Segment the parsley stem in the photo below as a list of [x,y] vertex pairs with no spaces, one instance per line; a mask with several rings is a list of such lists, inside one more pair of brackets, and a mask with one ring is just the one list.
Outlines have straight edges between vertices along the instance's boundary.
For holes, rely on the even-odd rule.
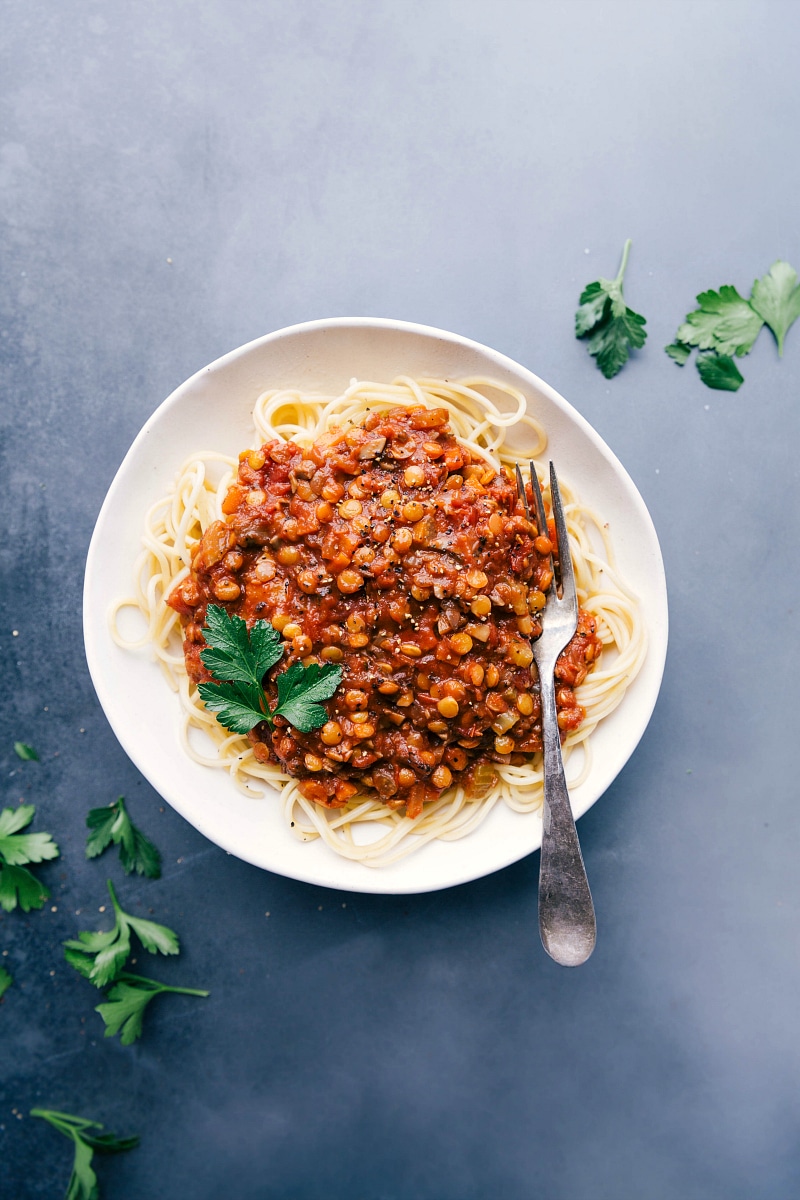
[[108,890],[116,913],[118,914],[122,911],[117,899],[113,886],[112,881],[108,878],[107,883]]
[[30,1109],[30,1116],[43,1119],[64,1135],[73,1139],[80,1138],[80,1134],[89,1129],[102,1129],[103,1127],[100,1123],[71,1114],[61,1112],[57,1110],[46,1110],[39,1108]]
[[627,239],[624,244],[623,252],[619,271],[615,281],[617,284],[621,285],[623,280],[627,264],[629,254],[632,243],[631,239]]
[[209,991],[169,985],[151,979],[127,972],[123,972],[115,982],[138,982],[150,985],[153,991],[167,992],[204,997],[210,995]]
[[49,1120],[54,1124],[65,1127],[72,1127],[76,1124],[93,1125],[97,1123],[86,1121],[71,1114],[64,1113],[57,1110],[46,1110],[39,1108],[30,1109],[30,1115],[43,1118]]

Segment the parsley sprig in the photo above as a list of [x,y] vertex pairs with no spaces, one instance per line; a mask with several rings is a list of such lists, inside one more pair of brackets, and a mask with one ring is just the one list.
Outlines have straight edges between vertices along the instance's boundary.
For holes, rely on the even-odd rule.
[[16,809],[6,808],[0,814],[0,906],[9,913],[19,905],[27,913],[33,908],[40,909],[51,893],[27,868],[25,864],[34,864],[57,858],[60,850],[48,832],[21,833],[31,822],[35,813],[35,805],[20,805]]
[[144,1013],[148,1005],[156,996],[167,993],[204,997],[209,995],[208,991],[164,984],[158,981],[123,971],[108,994],[106,1002],[100,1004],[95,1008],[105,1023],[105,1037],[112,1037],[121,1031],[120,1041],[124,1045],[130,1045],[141,1036]]
[[612,280],[602,278],[589,284],[581,294],[575,320],[576,338],[589,337],[587,347],[605,377],[610,380],[619,372],[628,360],[631,349],[643,347],[647,335],[644,327],[646,319],[626,306],[623,294],[623,281],[632,242],[629,238],[625,243],[618,276]]
[[139,1143],[139,1136],[120,1137],[112,1133],[93,1132],[103,1130],[103,1125],[89,1119],[53,1110],[33,1108],[30,1115],[44,1120],[74,1143],[74,1160],[65,1200],[100,1200],[99,1184],[91,1163],[95,1153],[118,1154],[135,1148]]
[[106,1027],[105,1036],[110,1037],[121,1032],[121,1043],[128,1046],[141,1036],[144,1013],[149,1003],[158,995],[169,993],[208,997],[209,991],[165,984],[124,970],[131,948],[131,932],[135,933],[142,945],[151,953],[177,955],[180,949],[177,935],[167,927],[142,918],[136,918],[121,909],[112,885],[108,880],[108,887],[115,913],[115,926],[107,932],[80,932],[77,939],[71,939],[64,943],[66,960],[80,973],[99,989],[111,986],[104,1002],[96,1006],[95,1011],[100,1014]]
[[201,652],[201,659],[216,681],[199,685],[198,691],[207,708],[215,712],[220,723],[234,733],[245,734],[262,720],[273,726],[275,716],[282,716],[300,732],[309,732],[327,722],[327,712],[320,702],[332,697],[342,678],[342,667],[332,663],[305,665],[297,660],[276,678],[278,704],[271,710],[263,685],[265,674],[285,655],[281,635],[268,621],[258,620],[249,631],[244,620],[236,615],[229,615],[223,607],[211,605],[207,611],[203,633],[208,647]]
[[697,367],[704,383],[713,389],[736,391],[745,380],[732,358],[749,354],[764,324],[773,331],[781,357],[787,332],[800,314],[800,288],[797,273],[788,263],[779,260],[774,263],[767,274],[754,282],[749,299],[742,297],[734,286],[726,285],[700,293],[697,297],[698,308],[688,314],[685,322],[678,328],[675,341],[665,348],[667,354],[680,366],[685,365],[695,347],[699,350]]
[[153,954],[174,955],[179,953],[180,947],[177,935],[167,927],[143,918],[135,917],[121,909],[112,884],[109,879],[107,883],[115,917],[114,926],[108,931],[81,931],[76,939],[70,939],[64,943],[66,960],[96,987],[103,988],[117,979],[131,951],[131,934],[135,933],[144,948]]
[[87,840],[86,857],[90,859],[99,856],[113,843],[119,846],[120,860],[126,874],[134,872],[155,880],[161,876],[161,855],[157,848],[133,823],[126,809],[124,799],[121,795],[116,801],[106,806],[90,810],[85,821],[91,832]]

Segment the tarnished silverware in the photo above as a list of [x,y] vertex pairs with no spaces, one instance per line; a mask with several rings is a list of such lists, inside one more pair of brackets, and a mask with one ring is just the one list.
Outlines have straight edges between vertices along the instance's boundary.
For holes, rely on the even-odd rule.
[[[577,595],[564,515],[554,465],[550,462],[550,491],[557,542],[558,579],[554,570],[542,615],[542,634],[531,643],[538,675],[541,700],[544,786],[543,823],[538,900],[540,936],[545,950],[559,965],[578,966],[591,956],[596,940],[596,921],[593,903],[581,852],[564,773],[555,697],[554,671],[558,657],[575,633],[578,615]],[[516,468],[517,484],[527,515],[536,524],[539,535],[548,536],[544,506],[534,464],[529,463],[534,512],[532,515],[520,467]]]

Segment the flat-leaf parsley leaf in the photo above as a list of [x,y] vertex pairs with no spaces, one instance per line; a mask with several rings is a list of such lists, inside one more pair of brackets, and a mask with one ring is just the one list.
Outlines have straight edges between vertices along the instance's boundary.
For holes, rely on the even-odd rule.
[[697,359],[697,368],[704,383],[710,388],[717,390],[737,391],[744,380],[731,356],[719,354],[712,351],[700,353]]
[[782,357],[785,334],[800,314],[800,289],[797,273],[788,263],[779,260],[774,263],[767,274],[761,279],[754,282],[751,295],[751,305],[773,332],[777,342],[779,356]]
[[39,761],[39,756],[35,748],[24,742],[18,741],[14,743],[14,750],[18,757],[24,761]]
[[100,989],[117,979],[131,951],[131,930],[135,933],[145,949],[152,953],[171,955],[178,954],[180,949],[177,935],[169,928],[143,918],[134,917],[121,909],[110,879],[107,884],[115,915],[115,923],[111,930],[94,932],[81,930],[77,939],[69,939],[64,943],[66,960],[77,970]]
[[623,295],[623,281],[631,244],[631,239],[625,241],[619,273],[613,281],[602,278],[588,285],[581,294],[575,320],[576,338],[589,337],[587,347],[605,377],[609,379],[615,376],[627,362],[631,349],[643,346],[646,339],[645,318],[626,306]]
[[262,684],[267,671],[283,657],[284,650],[279,633],[265,620],[256,621],[249,631],[244,620],[220,607],[212,605],[208,607],[203,634],[209,646],[200,653],[203,663],[215,678],[215,682],[199,684],[198,691],[207,708],[215,712],[220,723],[233,732],[245,734],[261,721],[273,724],[275,716],[282,716],[302,732],[309,732],[325,723],[328,714],[319,702],[332,696],[342,679],[342,667],[332,663],[304,665],[297,661],[276,678],[278,705],[272,711]]
[[126,875],[134,871],[149,878],[158,879],[161,873],[161,856],[158,850],[133,823],[126,809],[124,799],[121,795],[116,801],[106,806],[90,810],[85,821],[91,832],[87,840],[86,857],[93,858],[98,856],[113,843],[119,846],[121,862]]
[[50,894],[48,889],[26,868],[25,864],[38,863],[59,857],[59,849],[49,833],[21,833],[32,821],[35,811],[35,805],[20,805],[16,809],[6,808],[0,814],[0,906],[8,913],[19,905],[26,913],[33,908],[41,908]]
[[341,679],[341,668],[331,663],[321,665],[312,663],[307,667],[295,660],[286,671],[278,675],[276,682],[279,702],[272,715],[280,715],[301,732],[308,732],[323,725],[327,719],[326,711],[319,702],[332,696]]
[[109,993],[106,1001],[96,1006],[95,1011],[100,1014],[106,1026],[105,1037],[111,1037],[121,1032],[120,1040],[123,1045],[130,1045],[141,1036],[144,1012],[151,1000],[164,993],[171,993],[202,997],[208,997],[209,991],[164,984],[145,977],[124,972]]
[[686,321],[677,331],[676,342],[683,345],[716,350],[719,354],[743,356],[749,352],[763,324],[763,319],[739,293],[735,287],[723,284],[718,291],[709,290],[697,295],[698,309],[688,314]]
[[679,366],[683,366],[691,355],[692,347],[677,341],[665,347],[666,352]]
[[119,1137],[112,1133],[95,1133],[103,1128],[103,1124],[88,1119],[57,1111],[35,1108],[30,1111],[31,1116],[43,1119],[65,1136],[71,1139],[74,1145],[74,1160],[65,1200],[100,1200],[99,1185],[92,1164],[94,1153],[115,1154],[131,1150],[140,1144],[138,1136]]
[[284,656],[281,634],[265,620],[258,620],[250,631],[242,618],[236,615],[229,615],[225,609],[219,606],[212,605],[208,608],[203,633],[208,647],[200,653],[205,666],[217,679],[248,684],[260,688],[264,674]]
[[748,355],[764,323],[773,331],[781,357],[786,333],[800,314],[800,285],[797,273],[788,263],[779,260],[774,263],[767,274],[754,282],[749,300],[744,299],[733,285],[722,285],[718,291],[708,290],[697,295],[698,308],[689,314],[677,331],[675,341],[664,348],[665,352],[680,366],[685,365],[694,347],[707,352],[698,356],[697,365],[701,378],[707,386],[720,390],[737,391],[744,380],[731,356]]

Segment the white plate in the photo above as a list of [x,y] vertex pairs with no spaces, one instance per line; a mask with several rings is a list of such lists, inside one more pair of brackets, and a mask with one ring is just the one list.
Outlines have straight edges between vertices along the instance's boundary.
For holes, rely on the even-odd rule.
[[478,831],[460,841],[433,843],[389,868],[373,869],[338,857],[320,842],[300,844],[284,826],[272,793],[259,800],[243,796],[225,773],[200,766],[186,757],[178,741],[179,701],[147,654],[122,651],[110,638],[107,615],[111,602],[131,591],[133,562],[139,550],[143,518],[150,505],[167,492],[180,464],[195,449],[212,449],[235,455],[252,441],[252,406],[263,389],[286,386],[340,393],[353,377],[389,382],[398,374],[452,378],[487,375],[520,388],[549,435],[548,450],[564,479],[609,523],[621,573],[640,598],[649,637],[647,661],[618,709],[592,734],[593,766],[589,779],[571,794],[576,817],[582,815],[611,784],[637,745],[649,721],[661,683],[667,644],[667,607],[664,571],[656,533],[643,501],[627,473],[592,427],[552,388],[523,367],[491,349],[451,333],[409,323],[369,318],[340,318],[306,323],[275,332],[229,353],[188,379],[159,407],[133,443],[110,488],[97,521],[88,555],[84,594],[84,633],[88,664],[100,702],[121,745],[151,784],[180,814],[217,845],[251,863],[289,877],[341,890],[396,894],[435,890],[478,878],[513,863],[541,846],[541,820],[535,815],[517,815],[499,804]]

